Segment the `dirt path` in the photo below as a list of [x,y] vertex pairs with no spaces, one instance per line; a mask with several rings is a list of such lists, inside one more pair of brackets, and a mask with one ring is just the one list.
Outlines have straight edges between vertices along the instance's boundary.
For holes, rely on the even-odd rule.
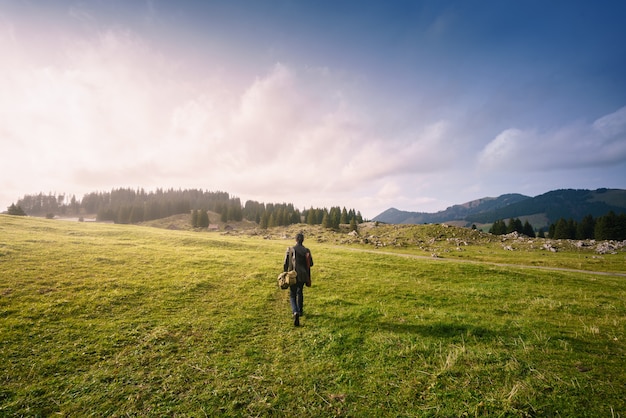
[[537,266],[516,264],[498,263],[494,262],[460,259],[451,258],[431,257],[418,255],[397,253],[378,250],[372,250],[344,247],[336,247],[346,250],[365,253],[380,254],[403,257],[409,258],[429,260],[445,262],[471,263],[474,264],[486,264],[495,266],[516,268],[566,272],[596,275],[611,276],[626,277],[626,273],[616,272],[593,271],[567,268],[543,266]]

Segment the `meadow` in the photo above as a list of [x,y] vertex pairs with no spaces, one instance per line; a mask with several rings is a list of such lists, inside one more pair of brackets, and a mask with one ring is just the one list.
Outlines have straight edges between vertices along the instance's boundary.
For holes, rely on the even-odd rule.
[[[561,242],[559,252],[542,251],[540,241],[508,243],[482,235],[473,241],[465,229],[437,226],[383,227],[362,231],[359,239],[306,226],[248,234],[171,230],[140,226],[69,222],[0,215],[0,416],[223,416],[380,417],[499,416],[626,417],[626,251],[597,256],[592,250]],[[297,328],[292,325],[287,292],[275,286],[286,249],[298,229],[304,229],[315,262],[312,288],[305,288],[305,315]]]

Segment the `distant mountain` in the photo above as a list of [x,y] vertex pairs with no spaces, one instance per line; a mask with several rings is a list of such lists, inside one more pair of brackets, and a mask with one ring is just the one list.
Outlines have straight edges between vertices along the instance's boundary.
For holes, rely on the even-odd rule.
[[535,197],[530,197],[519,194],[506,194],[496,198],[488,197],[449,207],[445,210],[434,213],[409,212],[391,208],[374,217],[373,221],[395,224],[409,224],[454,222],[468,226],[472,224],[488,224],[500,219],[507,220],[511,218],[529,219],[531,224],[536,228],[546,227],[562,218],[579,221],[585,216],[590,214],[595,218],[613,211],[617,214],[626,212],[626,190],[618,189],[603,189],[593,191],[568,189],[551,191]]
[[433,223],[438,223],[454,221],[465,221],[468,216],[489,212],[529,199],[529,196],[518,194],[506,194],[495,198],[491,197],[487,197],[471,201],[463,204],[459,204],[449,207],[445,210],[434,213],[414,212],[401,211],[395,208],[391,208],[376,216],[373,220],[386,223],[395,224],[410,224]]

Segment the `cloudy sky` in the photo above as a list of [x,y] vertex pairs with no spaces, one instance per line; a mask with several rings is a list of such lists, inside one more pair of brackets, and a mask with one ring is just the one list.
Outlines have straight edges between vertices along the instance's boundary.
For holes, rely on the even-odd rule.
[[76,195],[122,187],[151,189],[175,187],[225,191],[246,201],[293,202],[298,208],[341,206],[357,209],[370,219],[389,207],[412,211],[436,212],[454,204],[510,192],[535,196],[558,188],[626,187],[626,1],[481,1],[253,0],[246,1],[84,0],[0,0],[0,211],[24,195],[49,192]]

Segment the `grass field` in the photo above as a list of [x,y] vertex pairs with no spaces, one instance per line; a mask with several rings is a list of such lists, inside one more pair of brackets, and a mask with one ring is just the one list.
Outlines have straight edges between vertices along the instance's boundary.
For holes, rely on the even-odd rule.
[[[175,231],[146,227],[66,222],[0,215],[0,416],[352,416],[408,417],[421,416],[553,416],[626,417],[626,251],[599,256],[564,242],[555,254],[540,249],[539,242],[514,243],[513,251],[504,249],[501,239],[464,237],[468,230],[422,226],[405,229],[388,227],[361,233],[386,243],[383,248],[351,241],[344,235],[303,226],[314,258],[313,287],[305,289],[305,315],[299,328],[292,327],[287,292],[275,287],[284,252],[295,229],[260,235]],[[567,271],[547,270],[542,267],[572,269]]]

